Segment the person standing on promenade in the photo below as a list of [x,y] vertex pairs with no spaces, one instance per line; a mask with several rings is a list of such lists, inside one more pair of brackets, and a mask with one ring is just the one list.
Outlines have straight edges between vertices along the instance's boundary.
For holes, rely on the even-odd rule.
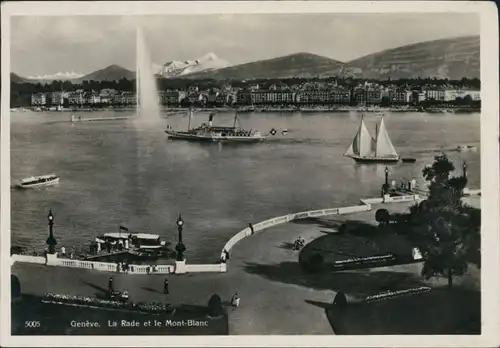
[[66,256],[66,250],[64,246],[62,246],[60,250],[61,250],[61,254],[63,258],[64,257]]
[[240,299],[237,293],[235,293],[232,298],[231,301],[231,305],[235,307],[239,307],[240,303]]
[[249,222],[249,227],[251,231],[251,235],[253,235],[255,233],[253,225],[250,223]]
[[165,278],[164,285],[164,294],[169,294],[169,285],[168,280],[169,279]]
[[114,291],[113,286],[113,279],[111,276],[108,281],[108,292],[111,293]]

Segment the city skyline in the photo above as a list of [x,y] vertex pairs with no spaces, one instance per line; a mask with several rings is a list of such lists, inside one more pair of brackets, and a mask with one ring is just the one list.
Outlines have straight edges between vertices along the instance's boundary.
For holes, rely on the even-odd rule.
[[[478,15],[464,13],[458,14],[433,13],[428,14],[323,14],[209,15],[97,16],[50,17],[36,16],[13,17],[11,23],[11,71],[24,76],[30,76],[70,72],[85,74],[112,64],[116,64],[128,69],[135,70],[135,28],[138,23],[143,27],[154,65],[159,66],[170,60],[194,60],[210,52],[234,65],[301,52],[307,52],[324,56],[344,62],[384,50],[414,43],[454,37],[480,35]],[[303,28],[321,28],[309,30]]]

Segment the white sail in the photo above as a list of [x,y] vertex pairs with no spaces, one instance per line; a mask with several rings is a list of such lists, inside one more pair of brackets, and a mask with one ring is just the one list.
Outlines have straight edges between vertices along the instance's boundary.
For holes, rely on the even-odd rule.
[[355,156],[368,157],[373,155],[375,142],[373,138],[369,132],[364,122],[363,118],[362,118],[359,129],[357,133],[345,154],[347,156]]
[[398,154],[395,149],[389,136],[385,126],[384,118],[382,116],[378,130],[376,141],[376,147],[375,156],[383,158],[390,157],[398,157]]

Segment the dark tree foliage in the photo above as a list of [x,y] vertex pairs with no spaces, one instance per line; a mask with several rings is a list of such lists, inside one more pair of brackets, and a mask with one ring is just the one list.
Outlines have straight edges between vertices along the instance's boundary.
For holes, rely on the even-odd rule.
[[454,170],[454,166],[444,153],[435,157],[433,165],[424,169],[422,174],[429,183],[429,195],[428,199],[412,207],[404,225],[410,229],[409,236],[422,254],[425,263],[421,274],[429,278],[437,275],[447,276],[450,288],[453,283],[453,276],[463,275],[467,271],[468,262],[473,262],[478,260],[480,240],[480,213],[462,202],[463,190],[467,183],[466,177],[451,177],[450,173]]
[[379,222],[380,225],[385,225],[389,223],[390,221],[390,216],[391,218],[389,211],[386,209],[379,209],[376,211],[375,218],[377,222]]
[[215,294],[213,294],[210,298],[208,304],[208,315],[212,318],[218,318],[223,316],[223,308],[221,299],[219,295]]
[[20,297],[21,295],[21,285],[19,280],[17,276],[15,275],[11,275],[11,299],[13,300]]

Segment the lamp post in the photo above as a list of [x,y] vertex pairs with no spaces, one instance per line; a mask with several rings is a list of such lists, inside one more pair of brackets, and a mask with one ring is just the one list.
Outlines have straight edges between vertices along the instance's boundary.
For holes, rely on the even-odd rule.
[[182,233],[184,222],[180,213],[179,212],[179,216],[176,222],[177,223],[178,231],[178,243],[175,248],[177,252],[177,256],[176,260],[179,261],[184,261],[184,253],[186,250],[186,248],[183,242],[182,237]]
[[48,253],[51,254],[55,254],[55,248],[57,244],[57,242],[53,234],[54,217],[51,210],[49,210],[49,213],[47,217],[48,218],[49,232],[49,236],[46,241],[46,243],[48,246]]
[[386,166],[384,171],[385,173],[385,182],[382,187],[383,195],[387,194],[389,191],[389,186],[388,177],[389,171],[387,166]]

